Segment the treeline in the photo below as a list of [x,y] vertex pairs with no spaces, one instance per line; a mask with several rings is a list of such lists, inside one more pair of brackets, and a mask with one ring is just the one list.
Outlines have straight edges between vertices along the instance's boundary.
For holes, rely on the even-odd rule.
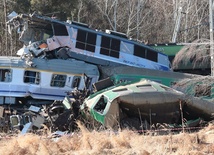
[[[49,16],[55,16],[60,20],[65,21],[68,17],[72,20],[88,24],[90,27],[101,30],[109,29],[125,33],[129,37],[142,42],[150,44],[157,43],[167,43],[172,42],[173,33],[177,43],[178,42],[191,42],[195,40],[204,38],[209,39],[209,1],[205,0],[132,0],[134,1],[126,0],[2,0],[0,3],[0,51],[1,55],[15,55],[16,51],[23,45],[18,42],[18,36],[15,32],[11,37],[7,32],[7,28],[5,23],[7,19],[7,15],[13,11],[19,14],[24,13],[28,14],[35,12],[42,15]],[[177,34],[175,28],[177,24],[179,30]]]

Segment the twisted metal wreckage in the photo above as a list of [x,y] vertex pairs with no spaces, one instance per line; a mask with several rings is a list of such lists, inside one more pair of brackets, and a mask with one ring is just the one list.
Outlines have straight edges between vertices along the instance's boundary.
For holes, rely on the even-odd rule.
[[[204,122],[212,120],[214,106],[213,102],[200,98],[192,97],[168,87],[184,78],[194,78],[196,75],[177,73],[170,71],[168,57],[165,55],[147,46],[129,39],[121,33],[110,31],[107,33],[91,29],[85,24],[73,22],[71,24],[34,14],[30,15],[21,14],[14,17],[8,21],[9,33],[15,28],[20,35],[20,39],[25,45],[16,53],[21,57],[0,57],[0,73],[1,77],[0,86],[0,99],[2,106],[0,106],[0,116],[1,122],[0,127],[5,131],[17,129],[24,133],[35,131],[42,128],[46,125],[52,131],[67,131],[71,132],[77,129],[76,121],[79,120],[89,127],[93,124],[93,126],[116,129],[121,128],[133,128],[137,130],[151,129],[153,124],[168,124],[164,126],[169,128],[178,127],[180,123],[184,127],[199,126]],[[188,120],[184,124],[184,119]]]

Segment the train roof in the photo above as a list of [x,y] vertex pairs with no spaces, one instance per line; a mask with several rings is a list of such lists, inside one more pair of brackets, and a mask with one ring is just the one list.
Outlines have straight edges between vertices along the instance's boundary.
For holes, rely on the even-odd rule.
[[[23,58],[17,57],[10,57],[0,56],[0,67],[20,68],[32,69],[36,69],[45,71],[60,72],[74,74],[84,74],[82,73],[93,75],[99,75],[99,72],[97,66],[73,59],[69,59],[65,60],[61,59],[48,59],[34,58],[31,60],[21,59]],[[30,66],[31,63],[28,62],[32,62],[32,65]]]

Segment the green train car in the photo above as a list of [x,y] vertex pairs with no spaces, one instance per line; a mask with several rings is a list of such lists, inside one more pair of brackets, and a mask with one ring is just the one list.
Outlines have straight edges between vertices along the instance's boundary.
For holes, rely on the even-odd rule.
[[[151,47],[167,55],[168,55],[170,62],[172,65],[172,67],[173,71],[178,72],[189,73],[193,74],[206,75],[210,75],[211,71],[210,68],[210,64],[209,49],[208,45],[203,44],[199,45],[190,45],[192,44],[186,46],[182,44],[174,43],[170,43],[168,44],[154,44],[148,45]],[[183,58],[176,62],[174,58],[176,58],[176,54],[180,54],[181,55],[177,55],[177,57],[183,56],[181,57]]]
[[168,44],[154,44],[148,45],[151,47],[159,51],[160,52],[164,53],[164,54],[168,55],[170,62],[172,63],[175,56],[184,46],[185,45],[174,43],[170,43]]
[[186,76],[186,78],[176,78],[171,76],[165,77],[167,76],[159,76],[145,75],[117,74],[111,77],[111,78],[115,85],[116,84],[125,81],[136,81],[141,79],[144,78],[160,83],[173,88],[184,93],[185,94],[192,96],[214,103],[214,77],[208,76],[199,76],[192,78]]

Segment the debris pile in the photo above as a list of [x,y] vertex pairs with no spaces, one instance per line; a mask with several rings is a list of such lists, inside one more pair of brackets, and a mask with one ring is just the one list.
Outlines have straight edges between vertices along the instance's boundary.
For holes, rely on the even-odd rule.
[[[22,135],[29,132],[38,133],[43,129],[47,129],[53,133],[70,133],[79,129],[78,128],[77,121],[81,122],[90,129],[102,129],[110,128],[115,130],[128,128],[141,133],[143,132],[154,131],[158,130],[162,132],[167,131],[165,132],[181,130],[185,128],[189,130],[204,126],[208,123],[203,118],[199,117],[198,112],[199,107],[196,107],[201,104],[196,98],[193,102],[188,100],[180,102],[179,99],[187,97],[183,94],[165,86],[152,81],[150,83],[147,79],[145,83],[121,81],[117,84],[111,85],[114,83],[108,78],[106,79],[94,84],[95,90],[91,95],[88,89],[82,90],[75,89],[70,92],[67,92],[67,95],[63,101],[56,100],[51,104],[32,105],[28,104],[12,105],[4,105],[0,107],[0,113],[1,121],[0,123],[2,132],[20,132]],[[148,90],[155,87],[153,94],[156,94],[158,99],[159,94],[168,96],[168,101],[163,102],[161,98],[157,100],[149,97],[151,93],[140,91],[140,96],[136,97],[137,92],[136,87],[141,89],[145,86]],[[209,111],[208,110],[204,112],[203,110],[214,106],[209,102],[204,102],[205,108],[200,108],[203,112],[204,116],[209,115]],[[135,102],[128,99],[135,94]],[[137,101],[139,97],[144,97],[144,101]],[[150,111],[146,112],[146,110],[150,104]],[[128,93],[127,90],[129,89],[134,92]],[[171,100],[169,95],[175,95]],[[155,116],[162,116],[162,118],[158,118]],[[156,110],[157,107],[162,110]],[[194,117],[190,116],[195,113]],[[178,96],[178,100],[174,99]],[[168,115],[171,117],[164,117]],[[101,99],[103,100],[101,104]]]

